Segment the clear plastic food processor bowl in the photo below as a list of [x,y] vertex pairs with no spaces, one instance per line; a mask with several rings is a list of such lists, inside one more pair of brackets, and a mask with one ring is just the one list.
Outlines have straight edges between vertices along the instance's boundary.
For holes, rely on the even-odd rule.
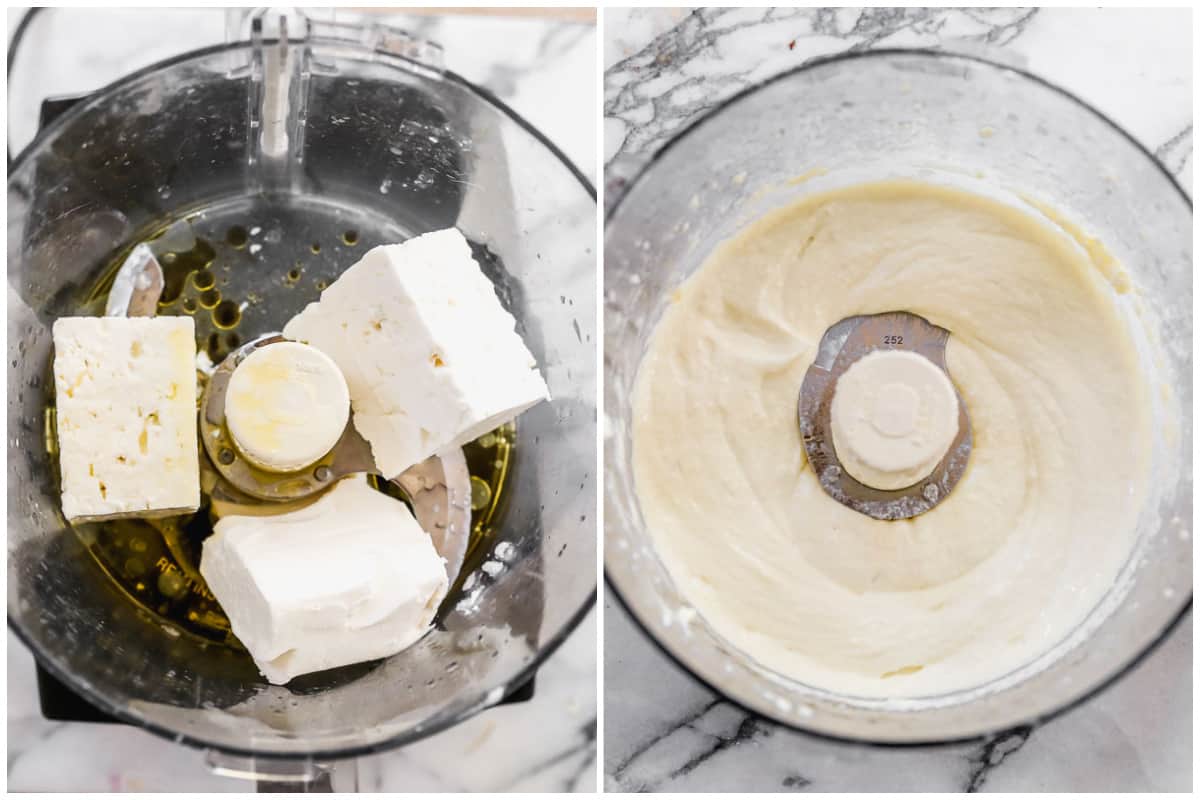
[[[971,737],[1047,717],[1089,696],[1131,667],[1163,638],[1191,605],[1192,222],[1190,201],[1168,173],[1129,135],[1079,100],[1027,73],[971,58],[938,53],[890,51],[834,58],[808,65],[743,92],[683,132],[656,155],[609,214],[605,237],[606,570],[613,587],[651,636],[695,675],[745,707],[808,731],[846,739],[896,743],[933,742]],[[922,178],[1014,192],[1056,209],[1095,235],[1131,274],[1136,289],[1125,296],[1156,401],[1151,496],[1141,514],[1136,548],[1115,587],[1081,627],[1045,657],[982,688],[918,700],[866,701],[835,696],[773,673],[733,649],[687,606],[658,557],[643,521],[632,481],[630,407],[635,375],[651,334],[672,291],[702,263],[714,246],[748,222],[805,194],[842,183],[889,176]]]
[[[428,735],[495,703],[524,682],[585,614],[595,594],[595,198],[591,186],[550,143],[497,100],[442,67],[440,49],[392,29],[304,21],[265,35],[260,18],[247,42],[200,51],[145,69],[84,100],[50,125],[18,159],[8,181],[8,612],[10,625],[46,669],[103,710],[164,736],[242,756],[337,757],[376,750]],[[192,307],[198,328],[219,352],[280,328],[370,247],[451,226],[461,228],[541,367],[553,396],[518,419],[501,514],[467,561],[465,578],[447,600],[433,631],[408,650],[382,661],[307,676],[286,687],[268,685],[245,654],[173,627],[120,593],[61,516],[52,433],[51,324],[84,308],[106,270],[132,245],[172,225],[210,247],[210,280],[230,304]],[[123,567],[158,576],[133,550]]]

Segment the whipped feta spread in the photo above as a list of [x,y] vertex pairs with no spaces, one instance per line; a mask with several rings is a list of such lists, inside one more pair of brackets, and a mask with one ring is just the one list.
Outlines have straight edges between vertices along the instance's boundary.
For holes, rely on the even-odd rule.
[[[759,664],[810,686],[857,697],[922,697],[982,686],[1050,652],[1097,606],[1132,553],[1147,483],[1150,411],[1147,381],[1117,297],[1129,281],[1110,277],[1094,253],[1036,212],[959,190],[907,180],[849,187],[807,197],[748,226],[719,247],[674,296],[652,337],[636,378],[632,434],[635,485],[647,528],[676,585],[714,630]],[[879,521],[840,504],[825,493],[807,461],[797,421],[798,391],[827,328],[850,316],[906,310],[948,330],[947,368],[967,408],[975,440],[965,473],[951,494],[932,510],[909,520]],[[887,430],[917,430],[931,459],[949,433],[949,412],[927,426],[914,418],[874,420]],[[889,469],[907,461],[858,431],[845,446]],[[928,375],[929,403],[951,405],[951,394]],[[850,396],[848,414],[873,413],[864,394]],[[897,373],[884,382],[924,383],[922,378]]]
[[438,452],[461,446],[506,422],[550,395],[534,358],[515,329],[515,321],[498,300],[495,289],[474,260],[465,237],[454,228],[421,235],[404,243],[373,248],[285,326],[284,336],[320,349],[340,367],[348,384],[354,425],[371,446],[379,472],[389,479]]
[[133,516],[164,516],[197,510],[200,502],[199,456],[196,429],[196,388],[194,326],[192,318],[63,317],[53,327],[57,433],[62,484],[62,511],[70,522]]
[[343,479],[311,505],[274,516],[229,516],[221,519],[203,546],[200,572],[230,620],[232,629],[269,682],[282,685],[299,675],[393,655],[417,641],[428,629],[449,586],[444,566],[430,539],[404,504],[373,489],[359,475]]

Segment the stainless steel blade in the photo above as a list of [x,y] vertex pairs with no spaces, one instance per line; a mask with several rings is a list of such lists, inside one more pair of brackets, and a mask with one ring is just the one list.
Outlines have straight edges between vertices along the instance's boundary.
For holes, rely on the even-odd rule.
[[[351,418],[338,442],[326,456],[302,470],[286,473],[269,472],[251,465],[239,452],[225,425],[224,403],[229,380],[238,364],[258,348],[287,340],[278,335],[269,335],[246,344],[225,358],[209,378],[200,402],[200,433],[206,453],[218,474],[239,496],[229,498],[244,504],[254,499],[265,505],[292,502],[317,495],[348,475],[362,473],[379,474],[370,447],[357,431]],[[392,481],[410,502],[417,521],[431,537],[435,547],[446,563],[450,581],[455,580],[465,557],[471,529],[470,477],[462,450],[455,448],[411,467]]]
[[106,302],[105,316],[152,317],[156,315],[159,300],[164,288],[164,273],[149,245],[141,243],[136,245],[118,270]]
[[822,338],[815,361],[806,373],[800,392],[798,415],[806,455],[824,491],[838,502],[864,514],[880,520],[907,519],[926,512],[946,498],[965,472],[973,442],[970,423],[965,403],[958,394],[959,416],[958,433],[943,459],[926,478],[908,487],[892,491],[880,490],[860,483],[843,468],[836,452],[830,428],[830,408],[837,380],[855,361],[876,350],[907,350],[925,356],[950,377],[945,360],[945,348],[950,332],[908,312],[889,312],[847,318],[830,327]]

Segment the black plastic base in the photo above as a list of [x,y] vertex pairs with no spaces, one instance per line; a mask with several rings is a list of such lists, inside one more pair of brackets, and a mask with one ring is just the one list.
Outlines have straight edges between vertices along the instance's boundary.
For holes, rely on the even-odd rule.
[[73,691],[39,665],[36,669],[39,700],[42,713],[46,719],[58,721],[74,721],[112,723],[120,723],[117,719],[101,711]]

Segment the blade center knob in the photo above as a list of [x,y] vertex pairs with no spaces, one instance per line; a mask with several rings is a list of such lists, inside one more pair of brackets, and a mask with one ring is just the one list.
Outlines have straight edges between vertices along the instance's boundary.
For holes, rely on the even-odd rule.
[[905,437],[912,433],[917,426],[920,403],[920,397],[914,388],[906,384],[898,382],[891,382],[882,386],[874,400],[870,421],[873,428],[883,436],[894,438]]
[[331,359],[316,348],[299,343],[285,341],[255,350],[237,365],[229,379],[224,408],[226,425],[237,448],[248,461],[261,469],[277,472],[290,472],[302,469],[318,461],[334,448],[346,427],[350,410],[348,389],[344,376]]
[[958,399],[953,385],[946,374],[928,359],[917,353],[904,350],[875,350],[857,360],[837,379],[830,411],[830,421],[834,447],[843,468],[862,484],[878,489],[895,490],[910,486],[928,476],[943,459],[959,431]]

